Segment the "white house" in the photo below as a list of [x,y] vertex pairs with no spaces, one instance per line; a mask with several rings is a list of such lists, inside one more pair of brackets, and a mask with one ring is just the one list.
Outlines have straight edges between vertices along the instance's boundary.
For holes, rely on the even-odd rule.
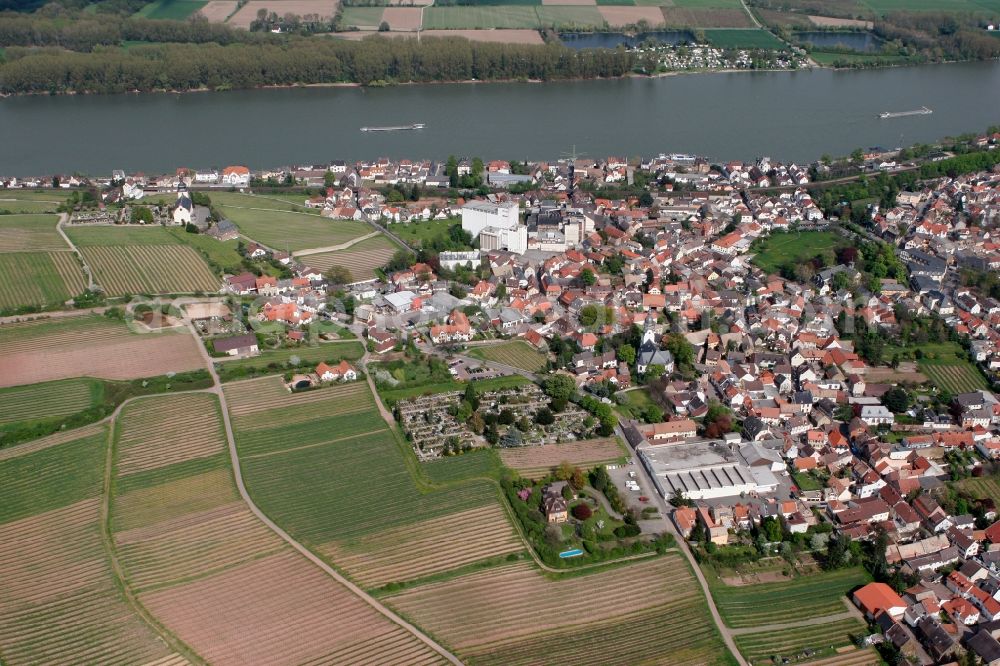
[[244,166],[228,166],[223,170],[222,179],[222,183],[234,187],[245,187],[249,185],[250,177],[250,172],[248,168]]
[[867,405],[862,407],[860,417],[863,422],[870,426],[875,426],[885,424],[892,424],[894,421],[894,417],[891,411],[883,405]]

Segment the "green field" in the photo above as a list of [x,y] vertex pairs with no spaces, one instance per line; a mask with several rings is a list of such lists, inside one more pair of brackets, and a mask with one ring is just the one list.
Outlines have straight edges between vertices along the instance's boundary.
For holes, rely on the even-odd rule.
[[[398,401],[417,396],[454,391],[461,391],[465,389],[466,384],[455,380],[446,381],[412,386],[395,389],[385,388],[379,388],[380,395],[387,405],[392,406]],[[510,375],[491,379],[475,380],[476,390],[483,391],[519,386],[530,383],[528,379],[520,375]]]
[[557,6],[547,5],[535,8],[538,19],[539,27],[597,27],[605,25],[606,21],[599,11],[593,6]]
[[862,0],[863,4],[880,14],[895,12],[952,12],[1000,15],[1000,0]]
[[625,396],[626,402],[616,406],[617,410],[626,418],[641,419],[643,411],[651,406],[659,406],[654,402],[646,388],[640,388],[620,394]]
[[996,506],[1000,506],[1000,476],[994,475],[975,478],[977,477],[971,477],[954,483],[955,487],[969,495],[970,497],[978,499],[988,498],[993,500]]
[[137,14],[146,18],[153,19],[176,20],[185,20],[205,6],[207,2],[195,0],[157,0],[144,6]]
[[242,234],[272,248],[289,251],[294,251],[338,245],[371,232],[371,227],[363,223],[349,220],[333,220],[309,214],[287,212],[276,210],[259,210],[226,206],[220,206],[221,211],[238,226]]
[[423,29],[535,29],[547,27],[567,28],[580,27],[600,27],[607,23],[595,6],[533,6],[526,4],[505,4],[503,5],[474,5],[464,6],[430,7],[424,10]]
[[57,231],[58,216],[49,215],[32,215],[0,215],[0,252],[53,251],[66,251],[70,249]]
[[[260,356],[235,360],[221,360],[216,363],[217,371],[222,382],[270,374],[280,374],[295,368],[312,371],[318,362],[338,363],[342,360],[354,361],[362,357],[365,351],[360,342],[338,342],[336,343],[319,343],[314,346],[307,346],[285,349],[263,351]],[[291,358],[298,358],[298,365],[291,363]]]
[[784,582],[739,586],[726,586],[711,571],[705,572],[711,583],[713,597],[726,624],[732,628],[752,627],[794,621],[840,613],[846,611],[844,603],[852,589],[871,581],[870,576],[862,568],[851,568],[837,571],[812,574]]
[[303,205],[310,196],[303,193],[264,194],[258,195],[224,191],[213,191],[207,194],[213,206],[221,206],[295,212],[312,215],[319,217],[321,212],[317,209],[307,208]]
[[739,650],[752,666],[776,663],[787,657],[797,661],[797,656],[807,650],[812,651],[808,659],[817,659],[837,655],[837,649],[852,645],[852,635],[867,634],[867,627],[858,619],[847,619],[814,625],[764,633],[739,634],[735,638]]
[[478,359],[493,361],[532,372],[541,372],[547,368],[547,357],[524,341],[516,340],[491,345],[474,347],[469,350],[468,355]]
[[71,252],[0,252],[0,274],[4,278],[0,284],[0,312],[17,310],[26,306],[35,307],[58,306],[86,289],[87,283],[76,256]]
[[102,381],[91,378],[76,378],[0,389],[0,403],[4,406],[0,418],[0,433],[9,428],[20,427],[35,421],[68,416],[87,409],[100,403],[104,395],[104,385]]
[[836,63],[845,63],[849,64],[866,63],[877,63],[900,64],[907,62],[909,58],[899,55],[863,54],[847,54],[812,50],[808,55],[820,65],[828,66],[832,66]]
[[348,6],[343,8],[341,18],[343,25],[362,28],[367,27],[372,27],[376,28],[380,25],[384,11],[384,7],[362,7]]
[[446,483],[473,478],[490,477],[496,476],[501,469],[501,463],[495,451],[490,449],[482,449],[473,451],[457,456],[444,458],[424,463],[421,468],[432,481],[440,483]]
[[66,202],[67,195],[64,191],[56,190],[17,190],[0,190],[0,211],[12,213],[54,213],[59,206]]
[[752,246],[751,251],[754,255],[753,263],[766,272],[771,273],[779,272],[782,267],[799,264],[812,259],[818,255],[822,255],[827,265],[835,264],[835,250],[847,244],[844,238],[830,231],[804,231],[802,232],[776,233],[759,240]]
[[788,47],[785,43],[775,37],[772,33],[762,29],[705,29],[705,35],[708,42],[717,47],[724,48],[769,49],[780,49]]

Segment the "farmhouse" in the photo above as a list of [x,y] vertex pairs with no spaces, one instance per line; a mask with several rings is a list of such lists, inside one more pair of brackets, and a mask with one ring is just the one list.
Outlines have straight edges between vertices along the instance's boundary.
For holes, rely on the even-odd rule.
[[250,176],[250,172],[248,168],[244,166],[229,166],[224,169],[222,175],[222,184],[234,187],[245,187],[249,185]]
[[215,352],[220,353],[224,353],[230,356],[246,356],[258,354],[258,342],[255,334],[251,333],[246,334],[217,339],[213,340],[213,347]]
[[906,611],[907,605],[903,599],[885,583],[873,582],[857,590],[853,595],[853,601],[865,614],[867,618],[873,619],[881,612],[885,612],[895,619],[901,618]]
[[451,312],[446,325],[440,325],[432,326],[430,330],[430,335],[432,340],[435,344],[439,344],[455,342],[466,342],[471,339],[471,329],[469,321],[466,315],[461,310],[455,310]]
[[565,485],[565,481],[560,483],[554,483],[547,486],[544,492],[543,503],[544,512],[548,523],[555,524],[566,522],[568,519],[568,504],[562,495],[562,489]]

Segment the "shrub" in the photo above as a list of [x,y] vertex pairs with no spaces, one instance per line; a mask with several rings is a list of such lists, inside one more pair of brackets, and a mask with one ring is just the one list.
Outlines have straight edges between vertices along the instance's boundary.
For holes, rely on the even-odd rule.
[[637,525],[631,524],[626,524],[615,528],[614,533],[618,538],[625,538],[637,536],[641,533],[641,529]]
[[593,514],[591,509],[586,503],[580,503],[573,507],[572,514],[578,520],[584,521],[590,518]]

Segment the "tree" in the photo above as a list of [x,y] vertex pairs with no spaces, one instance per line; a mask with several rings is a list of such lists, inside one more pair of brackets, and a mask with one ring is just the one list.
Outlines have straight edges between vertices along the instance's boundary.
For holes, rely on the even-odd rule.
[[586,268],[581,271],[580,278],[581,283],[585,286],[593,286],[596,282],[596,277],[593,271],[588,268]]
[[572,512],[573,517],[581,521],[585,521],[591,517],[593,513],[589,506],[583,502],[573,507]]
[[693,502],[685,496],[684,491],[676,487],[669,501],[672,506],[677,507],[693,506]]
[[560,462],[555,471],[555,479],[562,481],[568,481],[573,477],[574,466],[569,461],[565,460]]
[[826,557],[824,563],[825,568],[832,570],[841,568],[850,563],[850,537],[843,533],[839,533],[831,538],[828,543]]
[[643,412],[643,419],[648,423],[659,423],[663,421],[664,417],[664,412],[658,405],[648,405]]
[[152,212],[148,207],[142,206],[134,206],[131,211],[130,220],[132,224],[152,224],[154,220]]
[[909,405],[909,396],[905,390],[897,386],[892,388],[883,395],[882,402],[888,409],[894,413],[900,413],[905,412]]
[[671,333],[666,337],[665,344],[666,348],[672,355],[678,368],[682,368],[686,369],[693,366],[695,355],[694,348],[681,333]]
[[545,379],[543,383],[543,389],[546,394],[554,400],[568,400],[576,394],[576,384],[573,378],[567,375],[561,374],[555,374]]
[[516,419],[514,412],[510,409],[503,409],[499,414],[498,419],[498,423],[505,425],[510,425],[514,423]]
[[562,487],[561,494],[564,500],[569,501],[573,499],[574,492],[570,484],[568,483]]
[[586,486],[586,473],[578,466],[574,468],[570,481],[574,488],[581,489]]
[[477,434],[482,434],[485,427],[485,423],[482,416],[479,412],[474,412],[471,416],[468,422],[469,427]]
[[350,271],[347,267],[340,265],[333,265],[325,274],[326,279],[333,285],[345,285],[353,282],[353,277]]
[[634,365],[636,357],[636,351],[634,347],[628,344],[624,344],[617,348],[617,356],[619,360],[630,366]]
[[545,426],[553,424],[555,420],[553,413],[549,408],[543,407],[535,414],[535,421],[538,425]]
[[665,373],[665,367],[661,364],[650,364],[646,369],[645,376],[649,379],[653,380],[658,379]]

